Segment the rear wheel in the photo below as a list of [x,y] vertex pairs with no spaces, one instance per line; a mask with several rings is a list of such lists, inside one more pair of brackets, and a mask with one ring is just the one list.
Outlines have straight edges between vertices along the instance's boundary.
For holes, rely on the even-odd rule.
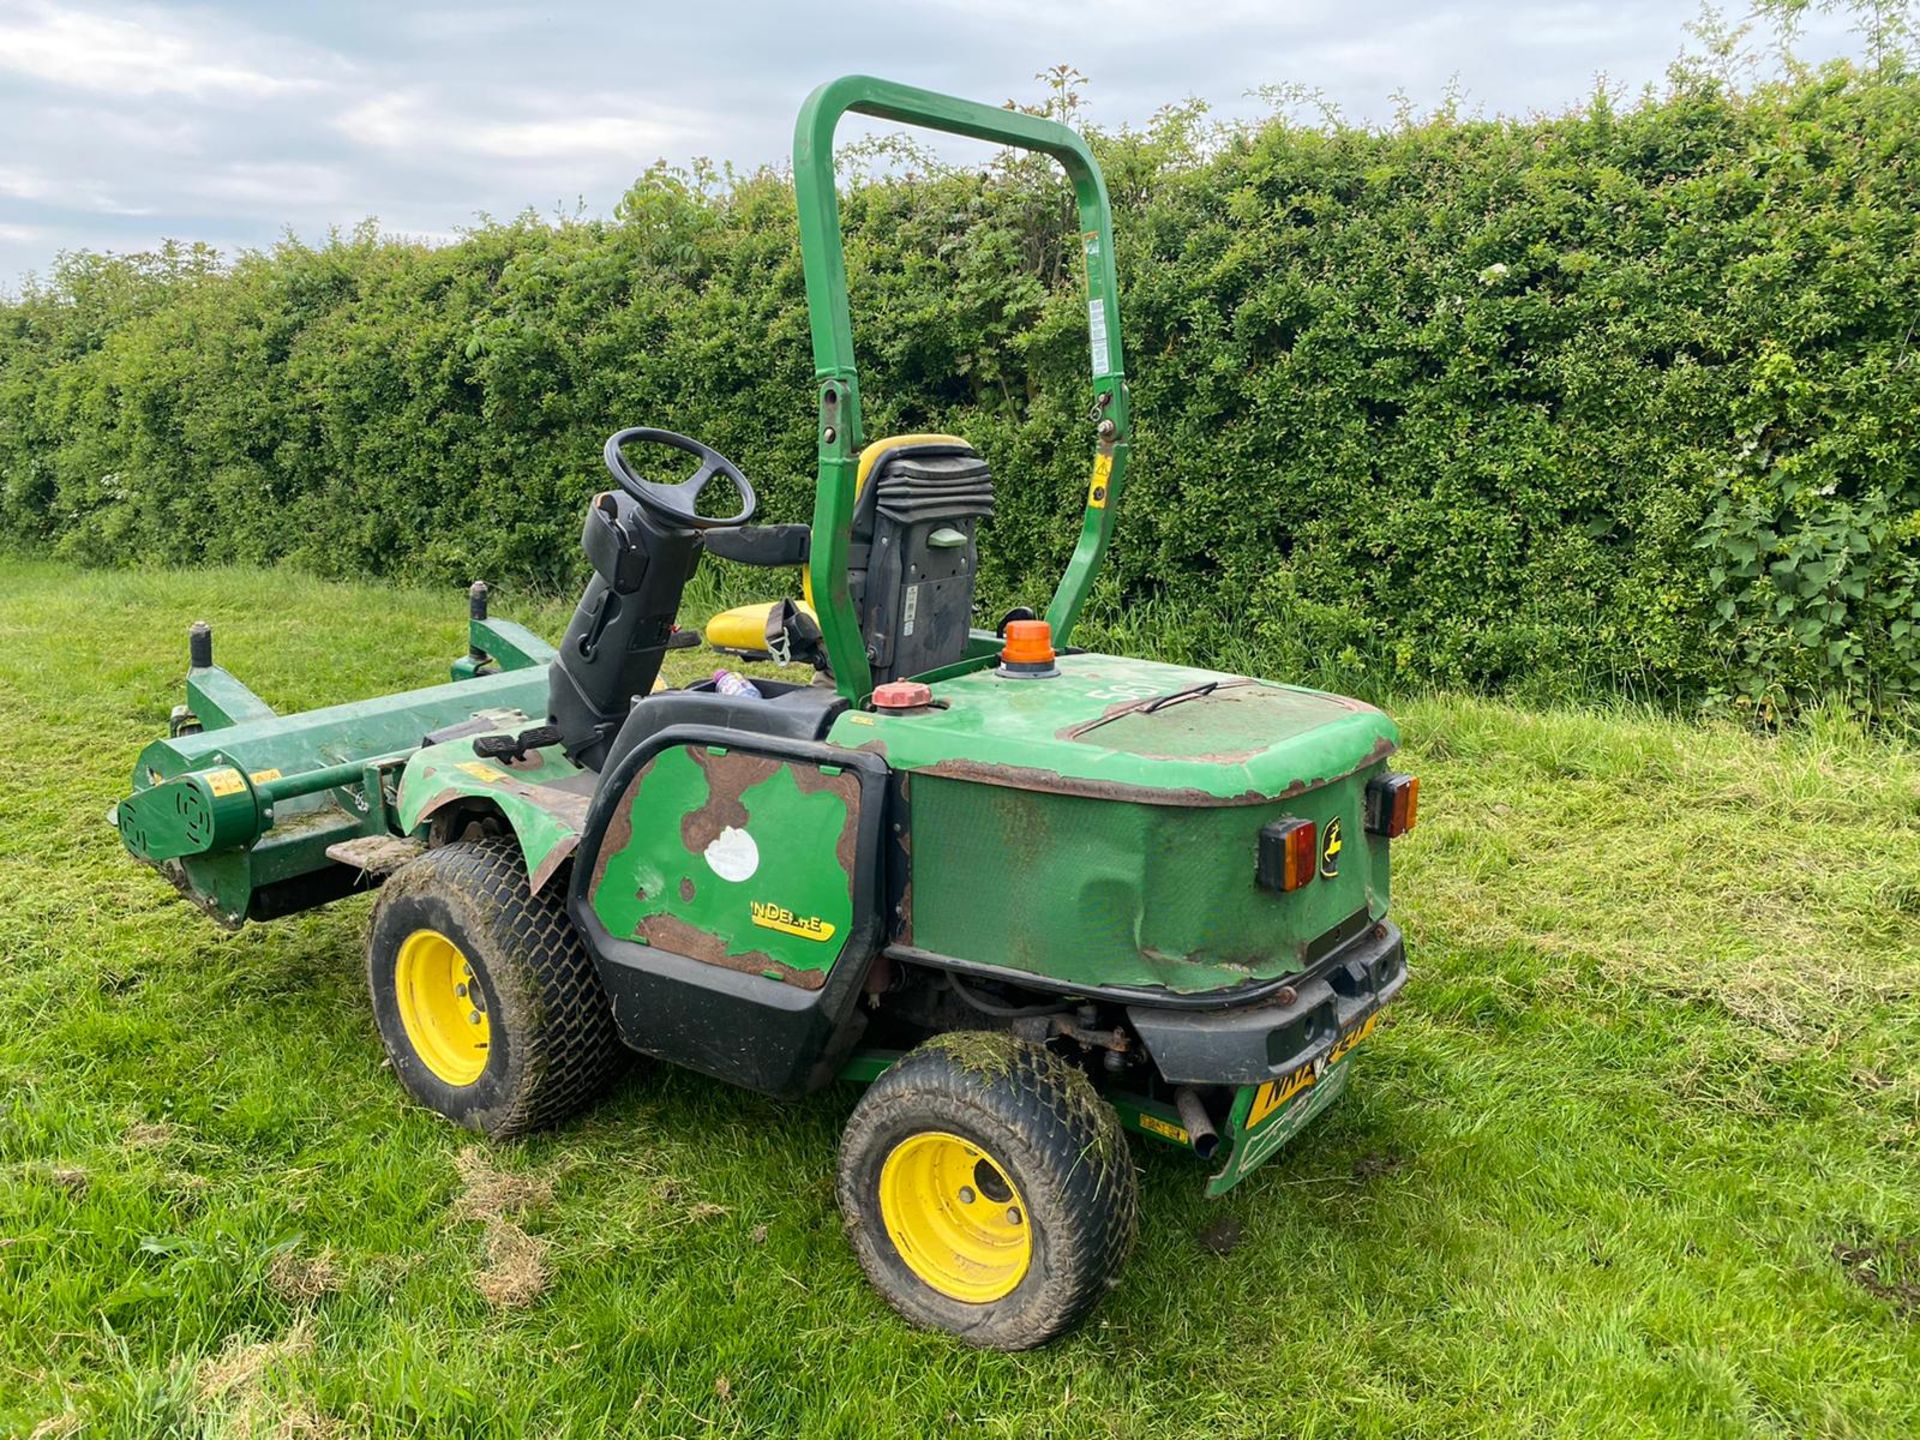
[[625,1056],[594,964],[558,900],[530,894],[523,859],[510,840],[496,838],[437,847],[402,867],[382,886],[368,937],[368,979],[375,1018],[396,1075],[412,1096],[444,1116],[493,1138],[505,1138],[565,1119],[599,1093]]
[[944,1035],[908,1055],[872,1085],[853,1113],[843,1140],[837,1196],[854,1246],[869,1280],[905,1318],[990,1348],[1016,1350],[1042,1344],[1077,1324],[1119,1277],[1137,1225],[1137,1183],[1120,1122],[1080,1071],[1042,1047],[995,1032]]

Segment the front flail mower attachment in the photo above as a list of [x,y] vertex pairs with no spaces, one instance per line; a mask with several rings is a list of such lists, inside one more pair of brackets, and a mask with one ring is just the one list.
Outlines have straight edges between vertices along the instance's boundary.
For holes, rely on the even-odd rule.
[[282,717],[213,660],[211,629],[199,622],[191,630],[186,703],[174,710],[167,738],[148,745],[136,765],[133,791],[110,810],[109,818],[130,853],[155,867],[216,920],[230,928],[303,910],[349,893],[418,852],[419,844],[396,833],[393,821],[396,788],[405,761],[437,732],[497,714],[508,725],[545,712],[551,646],[517,624],[488,619],[484,585],[472,591],[469,654],[454,665],[452,683]]

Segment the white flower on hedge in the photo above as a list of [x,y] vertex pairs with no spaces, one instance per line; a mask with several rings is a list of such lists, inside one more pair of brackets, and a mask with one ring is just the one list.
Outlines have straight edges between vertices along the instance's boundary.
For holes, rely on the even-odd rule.
[[1479,272],[1478,278],[1483,285],[1491,286],[1507,275],[1510,268],[1503,262],[1496,262]]

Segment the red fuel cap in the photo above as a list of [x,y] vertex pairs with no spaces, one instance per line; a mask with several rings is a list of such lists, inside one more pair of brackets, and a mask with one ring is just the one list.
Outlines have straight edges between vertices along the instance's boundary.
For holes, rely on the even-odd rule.
[[875,708],[885,710],[906,710],[925,707],[930,704],[932,697],[930,688],[926,683],[915,681],[894,681],[880,685],[873,691],[872,698]]

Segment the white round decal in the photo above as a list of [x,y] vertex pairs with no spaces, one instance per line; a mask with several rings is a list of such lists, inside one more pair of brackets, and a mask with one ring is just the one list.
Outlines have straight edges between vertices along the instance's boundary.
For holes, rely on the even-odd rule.
[[711,869],[723,879],[734,882],[744,882],[756,873],[759,863],[758,845],[747,831],[730,826],[722,829],[718,836],[707,846],[704,856]]

